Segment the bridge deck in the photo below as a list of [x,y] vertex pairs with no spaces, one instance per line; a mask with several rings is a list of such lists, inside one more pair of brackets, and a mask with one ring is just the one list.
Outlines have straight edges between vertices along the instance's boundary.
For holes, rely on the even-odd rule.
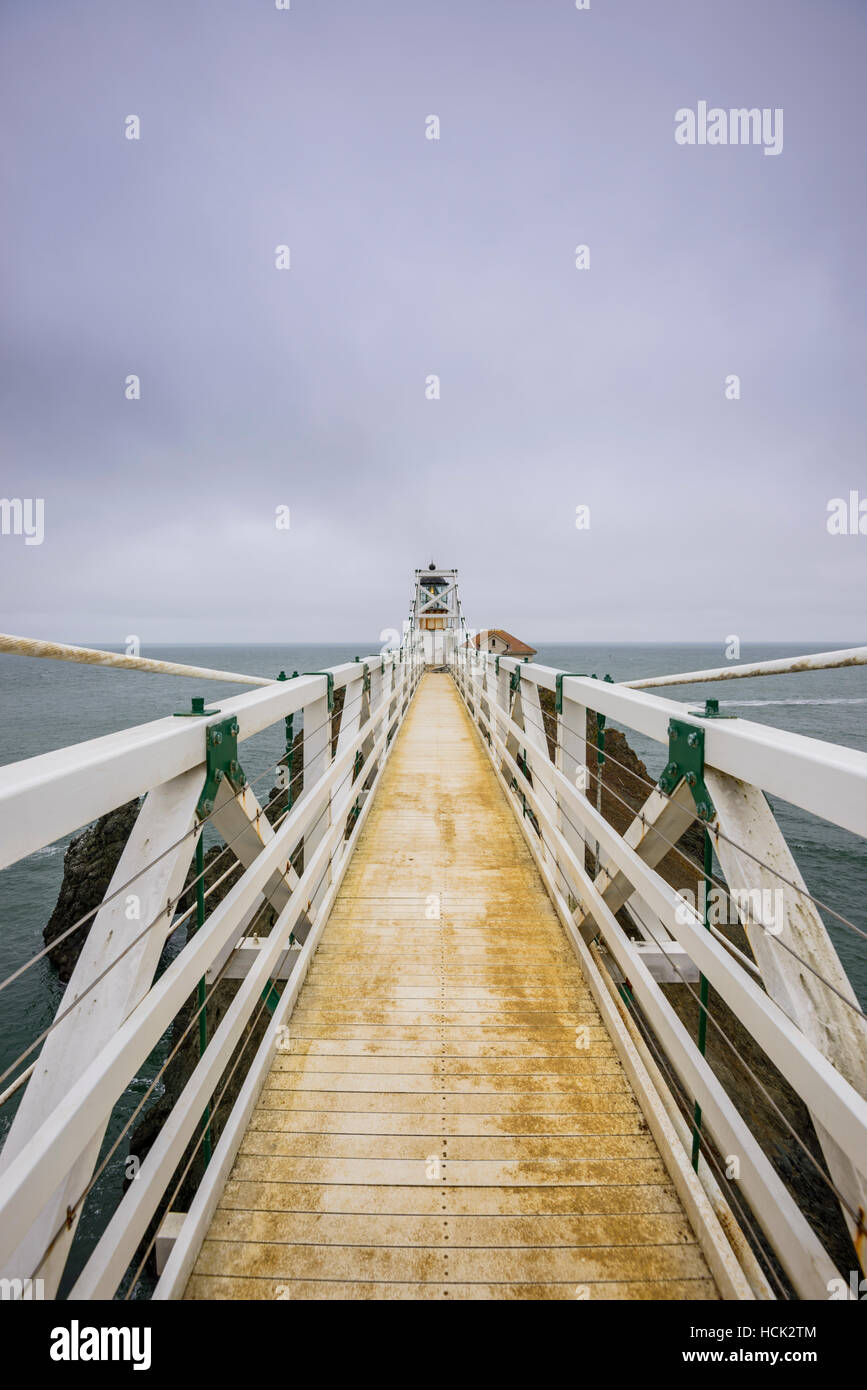
[[[506,799],[449,677],[428,673],[406,718],[290,1023],[291,1050],[276,1057],[187,1288],[187,1298],[715,1298],[716,1287]],[[576,1029],[590,1026],[590,1048],[576,1049]]]

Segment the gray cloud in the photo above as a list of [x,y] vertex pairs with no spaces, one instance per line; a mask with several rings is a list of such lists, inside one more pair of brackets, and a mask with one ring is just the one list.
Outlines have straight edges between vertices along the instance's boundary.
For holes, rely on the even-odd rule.
[[[720,7],[594,0],[588,13],[561,3],[296,1],[290,11],[218,1],[130,6],[72,0],[62,10],[40,1],[5,5],[2,97],[2,495],[45,497],[47,538],[40,548],[0,536],[4,628],[71,640],[317,640],[374,635],[406,614],[413,568],[431,558],[459,566],[468,621],[509,627],[536,641],[715,637],[856,639],[864,610],[867,537],[827,535],[826,501],[867,485],[864,452],[865,307],[862,77],[867,19],[858,5],[736,1]],[[687,148],[674,144],[674,112],[697,102],[785,109],[785,148],[776,160],[751,147]],[[292,270],[274,269],[274,247],[291,245]],[[591,505],[591,530],[574,529],[576,503]],[[291,506],[292,531],[275,531],[274,508]],[[127,374],[141,376],[142,400],[123,399]],[[123,138],[128,113],[142,118],[141,141]],[[591,245],[591,269],[574,269],[576,244]],[[726,401],[724,379],[739,374],[743,398]],[[443,122],[440,142],[423,138],[429,113]],[[441,376],[441,400],[424,399],[428,374]]]

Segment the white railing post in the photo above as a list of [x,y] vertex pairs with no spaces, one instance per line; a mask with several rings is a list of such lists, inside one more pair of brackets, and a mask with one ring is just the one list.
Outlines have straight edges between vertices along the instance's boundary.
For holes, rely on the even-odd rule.
[[[495,724],[496,738],[504,744],[507,744],[507,729],[510,715],[511,699],[510,672],[504,668],[501,661],[496,674],[496,693]],[[501,761],[500,768],[501,772],[505,773],[505,763]]]
[[[706,767],[705,779],[719,817],[711,831],[714,847],[728,885],[741,904],[742,922],[768,993],[864,1099],[867,1095],[867,1023],[861,1014],[854,991],[765,797],[758,789]],[[850,1212],[867,1212],[866,1154],[861,1172],[813,1113],[812,1120],[833,1180],[848,1203],[841,1208],[861,1264],[865,1268],[865,1243]],[[813,970],[805,968],[800,960],[806,960]]]
[[[519,718],[514,721],[520,723],[524,730],[524,753],[527,767],[546,804],[548,813],[554,812],[555,820],[557,799],[554,789],[553,766],[550,756],[538,688],[533,680],[520,679],[516,701],[519,706]],[[544,833],[540,839],[540,853],[552,868],[555,860]]]
[[[181,892],[195,845],[192,831],[204,779],[204,765],[182,775],[147,795],[108,887],[105,902],[93,919],[57,1014],[65,1013],[78,997],[89,991],[86,998],[58,1024],[45,1041],[0,1156],[0,1177],[64,1099],[96,1055],[149,991],[171,923],[173,904]],[[28,1234],[2,1266],[5,1277],[37,1277],[44,1280],[48,1297],[55,1294],[82,1210],[78,1200],[93,1172],[115,1096],[92,1115],[92,1139],[79,1155],[71,1155],[67,1176],[34,1215]],[[164,913],[164,921],[150,931],[144,930]],[[68,1206],[76,1213],[71,1223],[64,1222]],[[123,955],[124,950],[137,937],[142,938]],[[205,725],[201,722],[203,751]],[[92,984],[110,966],[104,978]],[[49,1255],[42,1256],[53,1240]]]
[[[589,785],[589,770],[586,757],[587,709],[585,705],[569,698],[562,690],[560,681],[560,708],[556,713],[556,733],[555,766],[580,793],[586,797]],[[558,827],[563,837],[570,846],[581,863],[585,863],[585,848],[584,841],[564,806],[559,787],[556,792]],[[577,909],[580,900],[576,884],[570,880],[568,873],[563,873],[563,880],[571,900]]]
[[[303,786],[301,799],[306,798],[325,775],[332,762],[332,716],[327,677],[323,677],[326,681],[326,691],[317,699],[306,704],[303,709]],[[304,861],[306,865],[319,843],[327,835],[331,825],[331,796],[330,791],[326,804],[304,837]],[[312,917],[328,887],[330,865],[318,886],[314,884],[308,910]]]

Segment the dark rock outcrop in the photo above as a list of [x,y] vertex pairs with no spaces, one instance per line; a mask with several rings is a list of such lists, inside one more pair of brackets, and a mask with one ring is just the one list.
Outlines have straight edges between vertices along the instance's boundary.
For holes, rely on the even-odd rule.
[[43,937],[47,947],[56,941],[48,956],[64,983],[69,980],[93,920],[93,916],[61,940],[56,940],[87,913],[92,913],[101,903],[138,815],[140,801],[135,799],[103,816],[69,843],[64,858],[64,874],[56,905],[43,931]]

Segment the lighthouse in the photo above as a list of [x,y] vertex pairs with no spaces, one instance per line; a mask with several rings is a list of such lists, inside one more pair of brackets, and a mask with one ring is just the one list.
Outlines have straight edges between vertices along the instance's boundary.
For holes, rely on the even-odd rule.
[[412,616],[415,624],[423,635],[426,666],[440,666],[446,658],[449,633],[456,634],[462,620],[457,585],[457,569],[440,569],[432,560],[427,568],[415,570],[415,593]]

